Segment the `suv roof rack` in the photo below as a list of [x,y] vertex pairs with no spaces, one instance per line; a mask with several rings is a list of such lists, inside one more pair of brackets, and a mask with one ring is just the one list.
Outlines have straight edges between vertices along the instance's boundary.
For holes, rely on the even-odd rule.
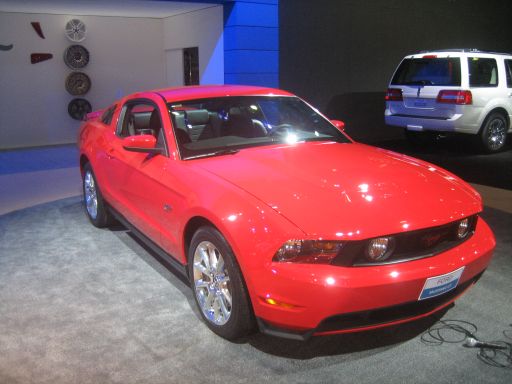
[[491,51],[481,50],[477,48],[456,48],[452,49],[444,49],[424,50],[423,50],[418,53],[436,52],[452,52],[473,53],[485,53],[494,54],[507,55],[511,55],[512,53],[504,52],[497,52]]

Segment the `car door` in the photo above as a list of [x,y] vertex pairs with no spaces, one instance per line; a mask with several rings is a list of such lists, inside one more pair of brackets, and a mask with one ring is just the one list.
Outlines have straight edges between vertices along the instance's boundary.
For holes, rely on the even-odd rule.
[[[115,134],[110,138],[106,149],[107,153],[106,159],[103,165],[112,198],[109,203],[134,226],[157,244],[161,244],[160,228],[162,220],[162,212],[166,209],[165,189],[161,182],[162,174],[167,162],[170,161],[162,122],[167,116],[165,103],[159,98],[150,96],[146,98],[134,99],[126,101],[121,110]],[[126,150],[126,138],[142,134],[151,134],[157,138],[157,147],[161,148],[162,153],[145,153]]]

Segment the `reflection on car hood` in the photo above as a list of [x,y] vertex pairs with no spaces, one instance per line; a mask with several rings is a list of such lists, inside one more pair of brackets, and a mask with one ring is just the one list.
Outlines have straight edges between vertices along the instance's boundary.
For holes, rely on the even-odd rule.
[[311,142],[292,145],[245,149],[235,155],[196,160],[200,167],[238,186],[267,204],[311,236],[327,238],[354,239],[370,237],[439,225],[473,214],[481,210],[481,200],[478,194],[466,183],[449,173],[425,162],[392,152],[360,144],[344,144],[325,142]]

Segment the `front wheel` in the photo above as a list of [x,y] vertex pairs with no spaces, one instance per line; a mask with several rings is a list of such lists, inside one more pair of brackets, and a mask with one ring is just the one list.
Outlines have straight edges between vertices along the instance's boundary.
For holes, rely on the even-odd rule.
[[506,119],[502,114],[498,113],[493,113],[486,118],[486,119],[480,133],[481,143],[484,151],[488,153],[492,153],[500,151],[505,145],[507,133],[507,123]]
[[254,329],[254,318],[248,294],[241,273],[229,244],[215,228],[208,226],[199,228],[194,235],[190,244],[188,257],[191,286],[198,307],[203,319],[210,329],[221,337],[232,340],[248,335]]
[[99,188],[91,166],[88,162],[84,167],[83,172],[83,193],[85,210],[87,216],[93,225],[100,228],[110,225],[112,221],[111,215],[106,206]]

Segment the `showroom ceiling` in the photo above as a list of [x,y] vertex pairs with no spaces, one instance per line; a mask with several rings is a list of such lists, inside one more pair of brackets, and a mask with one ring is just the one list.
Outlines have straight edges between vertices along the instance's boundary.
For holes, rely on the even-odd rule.
[[99,16],[145,17],[156,18],[164,18],[201,9],[213,6],[211,4],[188,2],[161,1],[153,0],[76,0],[72,1],[66,0],[26,0],[22,2],[10,0],[0,0],[0,12],[40,13],[57,14],[65,14]]

